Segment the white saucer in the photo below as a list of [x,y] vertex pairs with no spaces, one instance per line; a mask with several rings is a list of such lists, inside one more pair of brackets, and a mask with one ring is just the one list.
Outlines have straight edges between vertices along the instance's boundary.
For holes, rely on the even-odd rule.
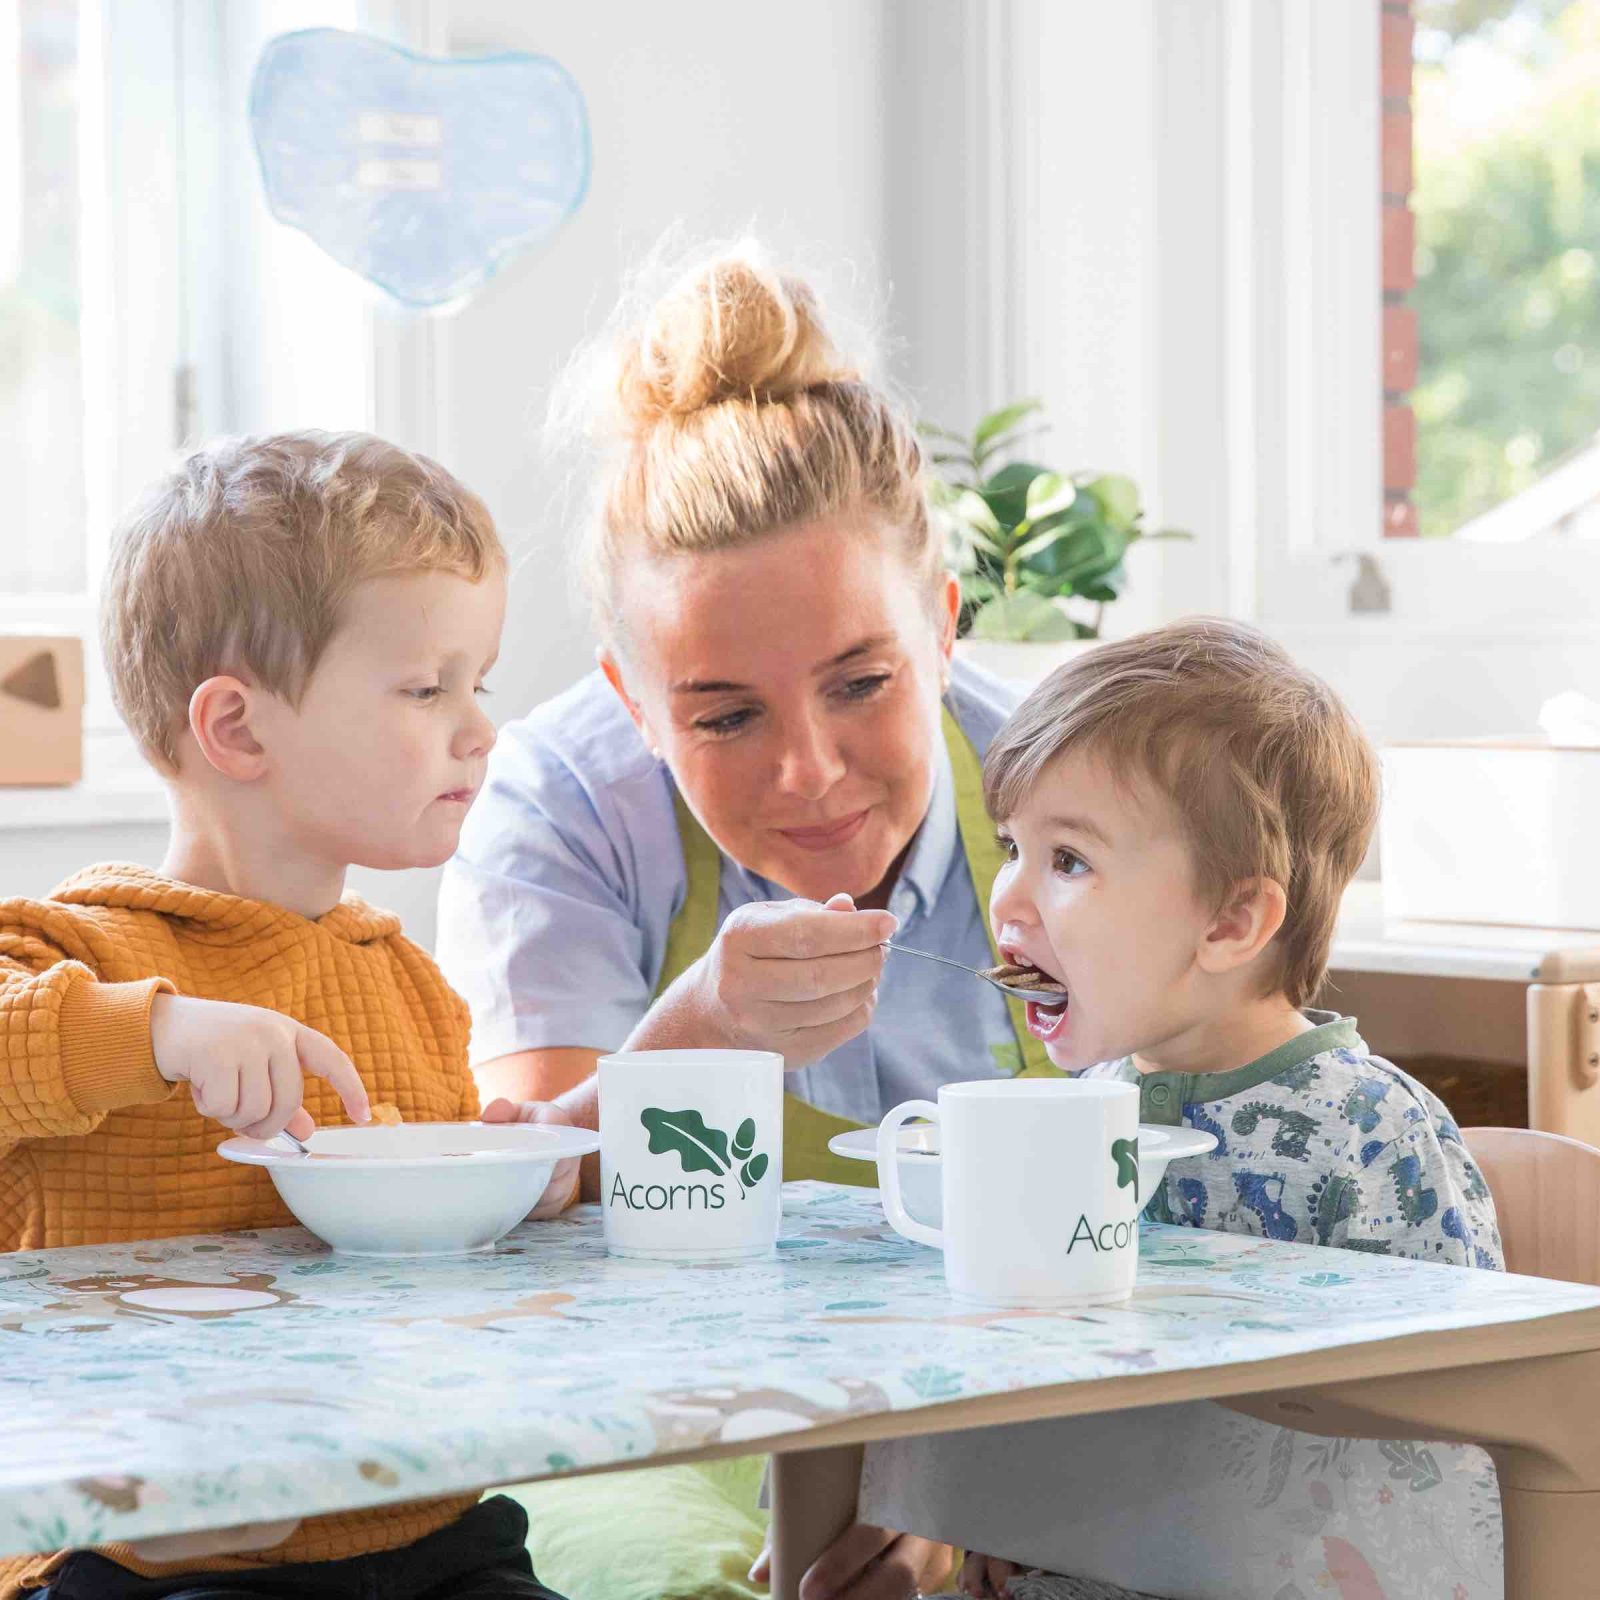
[[[941,1164],[936,1125],[926,1123],[903,1126],[898,1137],[902,1200],[912,1219],[939,1227],[942,1214]],[[1168,1162],[1207,1153],[1217,1147],[1215,1135],[1182,1126],[1140,1124],[1138,1129],[1139,1195],[1151,1195],[1164,1177]],[[876,1164],[877,1128],[867,1128],[839,1134],[829,1140],[828,1150],[846,1159]]]
[[[1147,1160],[1160,1162],[1163,1170],[1167,1162],[1210,1152],[1217,1143],[1214,1135],[1187,1127],[1140,1123],[1138,1133],[1142,1188],[1143,1169]],[[836,1135],[828,1142],[830,1151],[847,1159],[875,1162],[877,1129],[865,1128]],[[939,1157],[938,1128],[931,1123],[902,1127],[898,1142],[902,1157]]]

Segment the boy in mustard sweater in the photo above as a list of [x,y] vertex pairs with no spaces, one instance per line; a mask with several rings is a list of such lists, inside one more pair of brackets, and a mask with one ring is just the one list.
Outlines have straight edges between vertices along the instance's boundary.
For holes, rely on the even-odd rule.
[[[220,1127],[264,1138],[340,1119],[369,1120],[369,1097],[396,1104],[407,1121],[472,1119],[480,1110],[467,1063],[468,1013],[425,953],[402,936],[398,920],[343,894],[348,866],[433,867],[451,855],[495,734],[477,699],[498,649],[506,598],[506,560],[486,507],[438,465],[365,435],[308,433],[221,442],[194,455],[150,494],[121,529],[105,585],[101,634],[117,707],[169,786],[173,828],[162,869],[102,864],[75,875],[45,900],[0,900],[0,1250],[21,1250],[292,1223],[265,1172],[216,1159]],[[525,1555],[526,1517],[511,1500],[467,1495],[192,1538],[0,1562],[0,1598],[43,1588],[48,1600],[254,1595],[549,1597]],[[577,1162],[559,1165],[534,1216],[560,1211],[575,1192]],[[566,1120],[553,1107],[493,1101],[484,1120]]]

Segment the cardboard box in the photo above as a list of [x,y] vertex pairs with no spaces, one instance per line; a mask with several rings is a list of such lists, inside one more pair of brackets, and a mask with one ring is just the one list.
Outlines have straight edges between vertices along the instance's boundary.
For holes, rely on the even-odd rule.
[[1393,919],[1592,930],[1600,927],[1600,847],[1596,840],[1596,819],[1600,817],[1600,747],[1559,746],[1546,743],[1484,740],[1397,745],[1383,751],[1384,789],[1380,836],[1384,914]]
[[84,673],[82,641],[74,636],[0,633],[0,786],[67,785],[82,778]]

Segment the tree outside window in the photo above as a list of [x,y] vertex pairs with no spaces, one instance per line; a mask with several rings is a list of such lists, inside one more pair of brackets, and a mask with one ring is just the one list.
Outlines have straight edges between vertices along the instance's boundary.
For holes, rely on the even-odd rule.
[[1416,281],[1409,300],[1419,313],[1419,378],[1410,398],[1418,427],[1416,504],[1423,536],[1444,536],[1523,492],[1579,453],[1600,451],[1600,58],[1600,0],[1417,0],[1414,68]]

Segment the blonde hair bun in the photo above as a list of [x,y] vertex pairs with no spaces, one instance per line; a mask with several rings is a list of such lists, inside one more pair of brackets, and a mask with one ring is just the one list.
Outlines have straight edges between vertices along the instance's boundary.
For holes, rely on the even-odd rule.
[[635,432],[647,432],[664,419],[679,419],[732,399],[771,404],[824,384],[858,381],[860,375],[842,356],[823,325],[815,297],[805,283],[767,267],[752,250],[740,250],[700,266],[666,293],[622,347],[617,396],[623,417]]

